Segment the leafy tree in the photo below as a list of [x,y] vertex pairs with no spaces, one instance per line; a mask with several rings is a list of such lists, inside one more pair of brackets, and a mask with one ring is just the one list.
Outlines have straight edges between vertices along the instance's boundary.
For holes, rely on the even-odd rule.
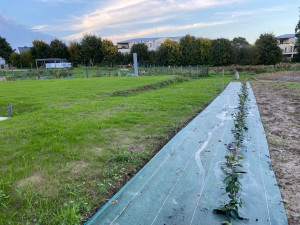
[[102,62],[103,58],[102,45],[102,41],[101,37],[97,37],[96,35],[89,34],[85,34],[83,38],[80,43],[81,47],[81,58],[84,63],[89,64],[99,64]]
[[232,62],[235,64],[245,65],[249,64],[249,56],[250,46],[251,46],[245,38],[241,37],[237,37],[232,40],[233,51],[232,58]]
[[21,62],[22,66],[27,67],[31,67],[32,64],[34,64],[34,60],[33,59],[30,51],[29,50],[27,51],[21,52],[20,55],[20,64]]
[[20,59],[20,55],[14,52],[9,56],[9,60],[11,64],[15,67],[20,67],[20,63],[21,63]]
[[180,48],[182,55],[182,64],[185,65],[195,65],[197,64],[196,55],[197,54],[196,41],[195,37],[190,35],[186,35],[180,39]]
[[221,65],[227,65],[231,63],[232,61],[232,55],[233,49],[230,40],[224,38],[220,38],[218,39],[212,40],[213,50],[213,63],[218,66]]
[[273,65],[280,62],[282,58],[282,51],[279,46],[278,46],[276,37],[273,34],[267,33],[263,34],[261,34],[259,38],[256,40],[255,44],[258,54],[258,63],[261,64],[269,65]]
[[119,51],[117,55],[118,57],[118,63],[122,65],[127,65],[131,63],[132,63],[132,56],[128,53],[123,54],[120,52]]
[[114,45],[112,41],[106,39],[102,41],[102,48],[104,57],[103,62],[107,65],[113,65],[117,60],[117,56],[118,50],[116,46]]
[[81,48],[80,44],[79,44],[76,42],[70,42],[68,49],[69,61],[74,63],[75,64],[79,64],[80,62],[80,58]]
[[33,59],[37,59],[50,58],[51,56],[51,49],[49,45],[43,41],[39,40],[34,40],[33,43],[33,48],[32,46],[30,50]]
[[296,48],[298,52],[299,53],[295,55],[293,61],[298,62],[300,62],[300,21],[299,19],[297,26],[296,24],[295,32],[295,36],[297,39],[296,43],[295,44],[295,48]]
[[257,65],[258,63],[258,57],[259,59],[258,51],[255,45],[251,45],[248,50],[247,55],[246,65]]
[[196,40],[196,60],[198,65],[207,65],[212,64],[212,53],[213,49],[212,42],[210,39],[198,38]]
[[10,55],[14,52],[10,45],[6,40],[4,37],[3,39],[0,35],[0,57],[4,58],[6,61],[10,61],[9,60]]
[[133,53],[137,53],[138,62],[143,63],[147,62],[148,61],[149,53],[147,45],[143,43],[138,43],[133,45],[130,51],[130,56],[133,61],[132,56],[133,58]]
[[157,52],[152,50],[153,51],[149,51],[148,58],[148,64],[155,64],[157,59]]
[[57,39],[50,41],[50,45],[51,57],[54,58],[61,58],[65,59],[69,58],[68,49],[67,45],[61,41]]
[[167,39],[164,43],[162,43],[158,50],[157,54],[157,58],[159,62],[160,65],[178,65],[180,64],[181,56],[180,46],[178,42],[171,40]]

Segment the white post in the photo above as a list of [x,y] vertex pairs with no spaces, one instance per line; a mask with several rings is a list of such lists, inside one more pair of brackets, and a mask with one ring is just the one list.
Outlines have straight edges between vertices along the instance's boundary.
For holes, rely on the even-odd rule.
[[134,72],[135,76],[138,76],[138,64],[137,57],[137,53],[133,53],[134,68]]
[[134,72],[134,76],[137,76],[135,77],[139,76],[138,66],[137,57],[137,53],[133,53],[133,60]]

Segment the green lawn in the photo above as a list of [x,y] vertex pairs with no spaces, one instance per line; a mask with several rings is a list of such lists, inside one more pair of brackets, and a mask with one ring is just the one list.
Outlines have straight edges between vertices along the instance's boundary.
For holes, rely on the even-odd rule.
[[[11,119],[0,122],[0,224],[77,224],[89,217],[96,208],[102,205],[134,174],[151,158],[160,147],[192,117],[202,109],[220,93],[222,84],[221,76],[213,76],[194,79],[160,88],[138,91],[126,96],[115,96],[111,94],[115,91],[130,89],[172,78],[173,76],[153,76],[149,77],[123,77],[76,79],[43,80],[0,82],[0,116],[4,116],[7,112],[7,103],[11,102],[13,106],[13,115]],[[232,75],[225,78],[225,84],[230,82]]]

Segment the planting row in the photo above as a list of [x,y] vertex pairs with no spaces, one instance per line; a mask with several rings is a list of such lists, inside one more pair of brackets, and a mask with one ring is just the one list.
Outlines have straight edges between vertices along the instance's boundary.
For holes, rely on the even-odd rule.
[[248,130],[247,126],[245,121],[247,113],[247,108],[246,104],[248,100],[248,96],[247,83],[242,83],[241,93],[237,96],[239,96],[239,101],[238,112],[232,116],[234,123],[233,129],[231,130],[234,137],[234,141],[228,144],[227,147],[228,153],[225,157],[225,162],[224,171],[226,175],[223,181],[224,185],[225,193],[229,197],[229,202],[225,204],[214,210],[214,212],[222,214],[226,216],[228,220],[223,222],[223,225],[232,224],[232,220],[240,219],[239,220],[245,219],[239,215],[238,211],[239,207],[242,207],[242,201],[241,196],[242,186],[239,180],[240,175],[244,173],[238,169],[243,167],[242,162],[243,158],[238,152],[243,150],[242,144],[244,140],[244,132]]

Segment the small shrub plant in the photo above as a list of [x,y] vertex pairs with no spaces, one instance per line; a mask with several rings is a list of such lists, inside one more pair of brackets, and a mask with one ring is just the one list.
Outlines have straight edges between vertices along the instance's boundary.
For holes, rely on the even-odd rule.
[[228,225],[232,224],[232,220],[243,219],[238,212],[238,208],[242,206],[242,200],[240,194],[242,187],[241,183],[239,181],[239,177],[242,173],[237,169],[243,167],[241,160],[243,160],[242,156],[237,153],[240,148],[244,140],[244,132],[248,130],[247,126],[245,121],[247,113],[247,108],[246,104],[248,100],[248,93],[247,84],[243,82],[239,97],[239,101],[238,112],[232,115],[234,122],[234,126],[232,130],[234,137],[235,141],[227,145],[228,154],[224,157],[226,161],[224,170],[226,174],[226,176],[223,181],[225,188],[225,194],[229,197],[229,202],[225,204],[214,210],[214,212],[225,215],[228,220],[221,223],[224,225]]

